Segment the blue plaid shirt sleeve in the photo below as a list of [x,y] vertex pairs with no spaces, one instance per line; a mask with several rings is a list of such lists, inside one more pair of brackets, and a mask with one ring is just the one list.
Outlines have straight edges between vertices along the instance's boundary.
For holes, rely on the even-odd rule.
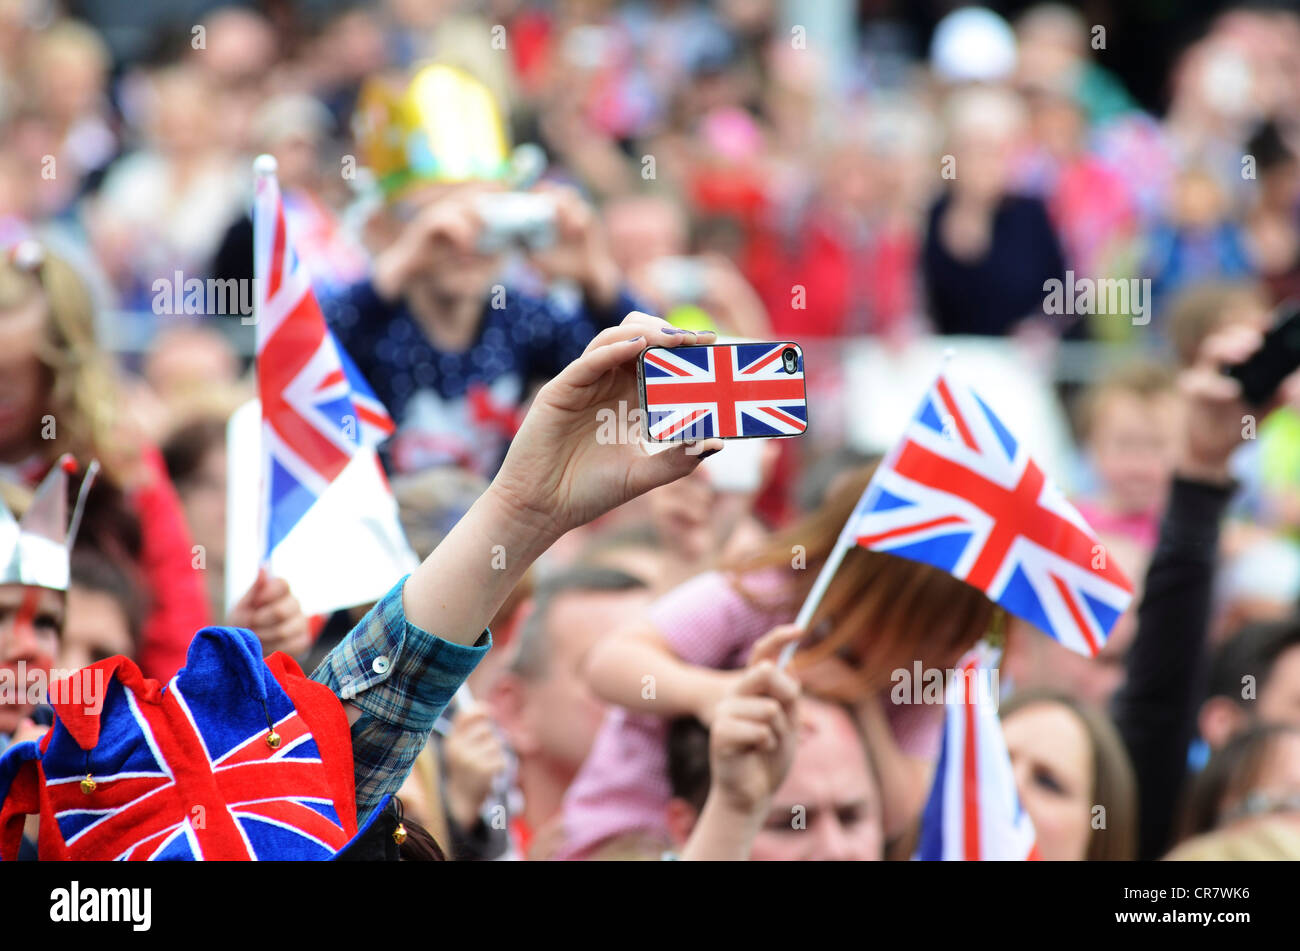
[[491,634],[486,629],[473,646],[456,645],[409,623],[401,602],[405,577],[380,600],[310,676],[328,687],[343,701],[353,703],[362,713],[351,729],[355,769],[358,824],[364,824],[374,809],[401,787],[428,738],[440,714],[491,646]]

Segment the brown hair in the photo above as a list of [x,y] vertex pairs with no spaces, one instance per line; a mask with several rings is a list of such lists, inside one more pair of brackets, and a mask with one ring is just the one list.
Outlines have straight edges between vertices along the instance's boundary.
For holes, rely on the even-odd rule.
[[[989,630],[996,608],[981,591],[930,565],[854,546],[847,553],[808,625],[815,639],[805,642],[796,656],[799,666],[810,666],[831,655],[838,655],[861,673],[850,695],[824,698],[850,703],[887,686],[893,669],[910,666],[917,659],[930,666],[948,667]],[[731,574],[733,587],[750,603],[772,613],[786,612],[792,617],[806,597],[874,471],[874,466],[858,470],[812,514],[771,538],[757,553],[723,566]],[[774,597],[749,590],[756,574],[774,569],[788,571],[790,582]],[[802,554],[803,569],[794,568],[791,560]]]
[[1066,694],[1052,690],[1028,690],[1016,694],[1001,703],[998,714],[1003,720],[1017,712],[1038,704],[1055,704],[1068,709],[1083,726],[1090,740],[1093,771],[1092,803],[1105,808],[1105,826],[1101,829],[1094,829],[1084,858],[1088,861],[1133,861],[1137,856],[1137,787],[1132,765],[1122,739],[1109,717]]
[[1107,397],[1117,393],[1131,395],[1143,401],[1176,394],[1176,379],[1172,370],[1164,364],[1150,360],[1138,359],[1122,364],[1109,372],[1084,392],[1079,403],[1077,415],[1077,428],[1081,438],[1088,438],[1095,427],[1103,401]]
[[1189,367],[1194,363],[1204,339],[1227,323],[1234,309],[1246,306],[1253,306],[1261,310],[1268,309],[1268,298],[1261,286],[1248,282],[1216,282],[1196,285],[1178,295],[1169,305],[1168,334],[1180,367]]

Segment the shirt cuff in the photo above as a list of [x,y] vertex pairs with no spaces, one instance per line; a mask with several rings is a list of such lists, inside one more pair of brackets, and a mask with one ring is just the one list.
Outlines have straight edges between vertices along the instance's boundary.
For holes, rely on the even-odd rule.
[[326,658],[312,678],[329,685],[339,699],[356,705],[366,715],[409,731],[430,731],[444,708],[491,647],[491,634],[486,628],[472,647],[448,641],[409,622],[401,605],[405,576],[380,600],[344,640]]

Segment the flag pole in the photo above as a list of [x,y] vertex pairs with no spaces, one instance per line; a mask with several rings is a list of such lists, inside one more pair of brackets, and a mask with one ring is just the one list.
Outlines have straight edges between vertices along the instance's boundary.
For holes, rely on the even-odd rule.
[[[854,520],[851,516],[841,531],[835,545],[819,573],[794,622],[797,627],[806,629],[845,556],[854,543],[847,530]],[[784,645],[778,660],[778,667],[782,669],[787,667],[801,641],[795,640]]]
[[[271,555],[268,545],[269,531],[268,488],[268,457],[265,432],[265,407],[262,405],[263,423],[259,428],[260,453],[258,503],[258,520],[259,524],[258,543],[261,549],[258,576],[264,568],[269,576]],[[276,183],[278,164],[273,155],[263,153],[254,159],[253,168],[256,182],[254,199],[255,205],[260,200],[259,195],[265,181]],[[256,273],[261,262],[256,232],[257,210],[255,206],[254,213],[254,277],[259,289],[264,288],[266,275]],[[255,329],[260,335],[263,316],[260,292],[254,294],[255,319],[254,323]],[[259,369],[254,358],[255,373]],[[263,280],[258,282],[260,276]]]

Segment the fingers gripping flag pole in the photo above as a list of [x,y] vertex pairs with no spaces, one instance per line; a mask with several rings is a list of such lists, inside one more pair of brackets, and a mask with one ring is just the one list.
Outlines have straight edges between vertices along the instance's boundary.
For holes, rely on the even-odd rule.
[[[1096,535],[990,407],[974,390],[950,374],[946,362],[901,439],[878,467],[817,578],[795,622],[807,626],[847,551],[856,545],[930,564],[983,591],[991,600],[1078,653],[1095,657],[1132,598],[1133,586],[1108,556]],[[793,655],[794,645],[787,645],[780,660],[783,665]]]

